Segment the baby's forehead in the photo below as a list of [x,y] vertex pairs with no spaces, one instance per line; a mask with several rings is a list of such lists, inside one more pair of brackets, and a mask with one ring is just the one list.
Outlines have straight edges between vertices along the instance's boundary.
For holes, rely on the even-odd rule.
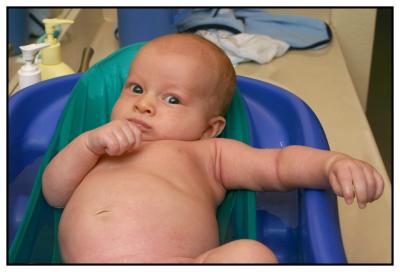
[[164,54],[171,53],[176,53],[182,55],[194,57],[194,56],[207,57],[211,57],[215,59],[219,57],[217,56],[220,52],[214,48],[215,46],[208,41],[202,38],[192,34],[187,35],[183,34],[177,34],[175,35],[171,35],[165,36],[155,39],[151,41],[145,46],[144,46],[143,50],[151,49],[156,50]]

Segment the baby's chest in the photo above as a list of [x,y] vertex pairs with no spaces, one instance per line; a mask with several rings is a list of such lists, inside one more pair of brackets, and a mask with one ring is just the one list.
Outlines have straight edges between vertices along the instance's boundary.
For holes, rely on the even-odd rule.
[[[102,184],[112,184],[112,190],[117,190],[117,188],[123,188],[124,193],[130,190],[136,193],[142,190],[146,191],[150,188],[158,188],[154,192],[166,191],[168,196],[180,194],[189,195],[196,199],[200,199],[212,203],[218,203],[223,199],[225,191],[221,187],[216,180],[213,172],[210,168],[210,161],[201,155],[188,148],[173,144],[171,145],[149,145],[139,149],[138,151],[118,157],[106,157],[102,159],[96,167],[93,176],[99,177],[103,180]],[[100,184],[97,179],[96,183]],[[112,179],[112,183],[108,182]]]
[[210,172],[210,162],[201,154],[186,144],[176,144],[168,142],[164,143],[151,144],[143,145],[140,149],[125,155],[118,157],[104,157],[98,166],[106,168],[112,171],[115,170],[127,172],[140,170],[167,178],[172,177],[176,178],[189,176],[193,179],[200,178],[205,178],[209,179],[213,176]]

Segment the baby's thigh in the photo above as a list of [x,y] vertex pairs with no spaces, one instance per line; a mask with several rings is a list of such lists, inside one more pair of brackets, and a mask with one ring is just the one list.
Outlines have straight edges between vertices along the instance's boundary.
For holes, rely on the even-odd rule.
[[230,242],[221,246],[208,251],[202,254],[196,258],[196,262],[203,263],[278,263],[277,257],[275,255],[270,249],[261,243],[256,241],[252,240],[243,239]]

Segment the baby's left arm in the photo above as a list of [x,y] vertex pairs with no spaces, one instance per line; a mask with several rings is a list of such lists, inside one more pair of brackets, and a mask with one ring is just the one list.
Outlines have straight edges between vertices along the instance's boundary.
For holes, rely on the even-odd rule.
[[219,180],[226,189],[248,189],[256,191],[265,191],[270,190],[285,191],[297,188],[325,189],[331,187],[337,195],[345,198],[346,203],[351,204],[356,196],[360,208],[365,208],[366,204],[375,200],[382,195],[384,186],[383,180],[379,173],[371,166],[365,162],[350,157],[341,153],[323,150],[302,146],[291,146],[280,149],[257,149],[236,141],[225,139],[215,139],[216,175]]

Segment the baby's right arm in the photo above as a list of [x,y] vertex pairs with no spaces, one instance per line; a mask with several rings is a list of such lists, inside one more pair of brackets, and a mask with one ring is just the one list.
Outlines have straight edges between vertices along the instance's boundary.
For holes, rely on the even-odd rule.
[[92,168],[94,167],[101,155],[106,154],[110,156],[119,156],[125,153],[133,150],[139,146],[141,137],[141,131],[137,128],[135,124],[125,120],[116,120],[93,130],[83,133],[71,142],[52,159],[44,171],[42,178],[42,190],[45,198],[50,205],[56,207],[64,207],[68,201],[75,189]]

